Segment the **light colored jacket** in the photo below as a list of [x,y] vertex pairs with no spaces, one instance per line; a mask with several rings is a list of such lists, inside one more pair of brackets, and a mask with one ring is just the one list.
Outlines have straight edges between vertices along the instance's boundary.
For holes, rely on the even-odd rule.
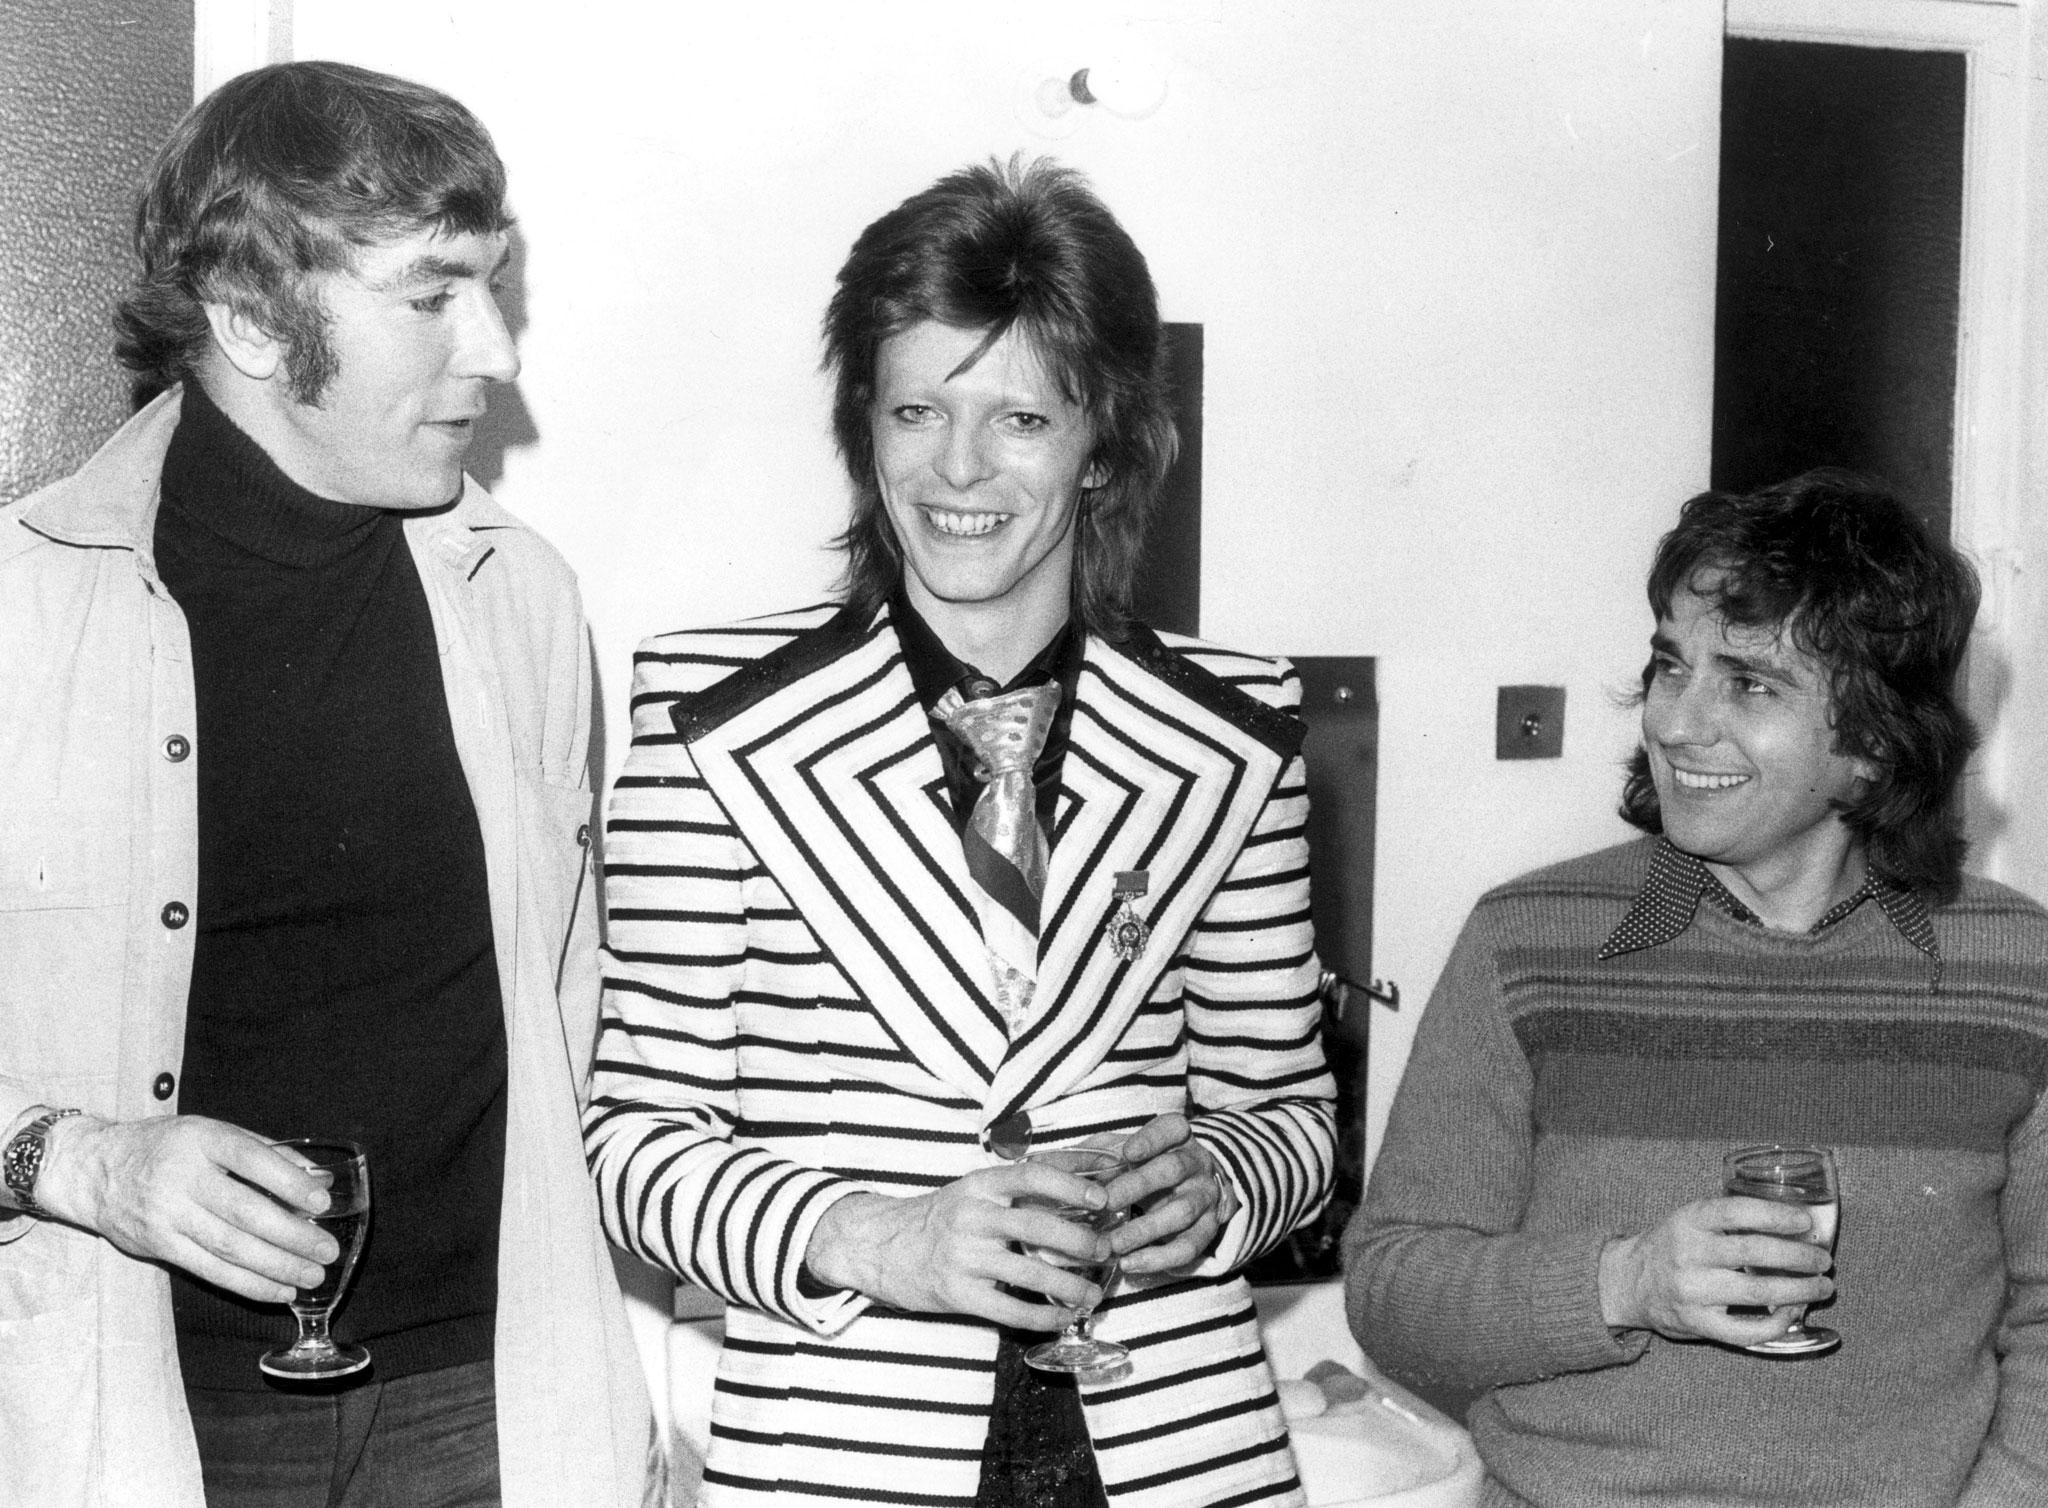
[[[123,1119],[175,1114],[196,925],[166,925],[166,905],[193,905],[197,868],[197,748],[188,625],[158,577],[151,551],[162,462],[179,415],[176,389],[136,416],[76,475],[0,510],[0,1128],[37,1102]],[[581,1152],[577,1118],[595,1036],[597,991],[587,749],[592,701],[588,636],[572,574],[551,548],[471,482],[454,510],[405,523],[436,633],[455,740],[482,830],[509,1059],[495,1366],[504,1503],[510,1508],[639,1505],[650,1438],[650,1409]],[[0,1503],[201,1508],[200,1472],[178,1369],[167,1278],[94,1235],[17,1215],[0,1221]]]
[[[1022,1112],[1037,1144],[1056,1145],[1184,1112],[1239,1201],[1214,1253],[1183,1280],[1126,1282],[1098,1317],[1097,1330],[1134,1353],[1128,1380],[1082,1382],[1086,1419],[1108,1495],[1123,1508],[1229,1503],[1284,1508],[1303,1500],[1249,1294],[1237,1270],[1319,1209],[1332,1182],[1334,1089],[1322,1052],[1310,921],[1298,680],[1284,663],[1136,631],[1124,646],[1087,638],[1055,812],[1032,1018],[1012,1036],[1001,1016],[936,743],[886,613],[866,623],[824,609],[648,641],[636,659],[633,745],[610,802],[606,839],[608,990],[587,1135],[613,1238],[729,1300],[703,1501],[732,1507],[786,1500],[971,1503],[995,1386],[996,1329],[975,1319],[895,1312],[848,1293],[813,1298],[798,1284],[804,1250],[825,1208],[857,1190],[913,1196],[998,1162],[983,1133]],[[1127,954],[1111,945],[1120,873],[1147,877],[1129,903],[1146,930]]]

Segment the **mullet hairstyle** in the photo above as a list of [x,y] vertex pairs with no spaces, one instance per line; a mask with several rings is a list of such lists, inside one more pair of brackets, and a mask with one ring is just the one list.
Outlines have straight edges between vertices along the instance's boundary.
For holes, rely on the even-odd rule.
[[1108,477],[1101,487],[1083,491],[1077,511],[1072,614],[1086,629],[1115,640],[1125,632],[1142,542],[1178,442],[1167,400],[1164,342],[1155,289],[1144,256],[1080,174],[1044,158],[1026,164],[1021,155],[953,172],[866,227],[842,267],[823,323],[825,368],[835,381],[833,420],[837,446],[854,488],[852,520],[836,543],[848,556],[842,584],[848,603],[865,617],[878,609],[900,582],[905,565],[879,490],[872,429],[878,353],[884,341],[926,320],[983,333],[964,370],[1015,329],[1094,428],[1092,463]]
[[[1836,753],[1869,761],[1880,772],[1860,796],[1836,804],[1874,871],[1941,904],[1957,896],[1966,848],[1959,801],[1960,781],[1978,734],[1958,699],[1957,682],[1979,600],[1979,584],[1972,566],[1881,484],[1847,471],[1826,467],[1746,495],[1706,492],[1685,503],[1678,525],[1661,540],[1646,586],[1650,605],[1661,622],[1682,590],[1697,594],[1730,625],[1789,633],[1792,645],[1824,667],[1829,677]],[[1661,815],[1646,752],[1639,748],[1629,762],[1621,808],[1623,818],[1650,833],[1662,833]]]
[[183,119],[156,156],[137,209],[134,235],[141,269],[116,314],[118,359],[136,375],[137,402],[193,374],[211,338],[204,305],[226,303],[285,344],[289,390],[301,403],[316,404],[336,371],[324,310],[310,275],[350,269],[358,248],[395,241],[427,228],[443,234],[495,234],[510,228],[504,169],[489,135],[467,108],[438,90],[355,66],[318,60],[274,65],[240,75],[213,92]]

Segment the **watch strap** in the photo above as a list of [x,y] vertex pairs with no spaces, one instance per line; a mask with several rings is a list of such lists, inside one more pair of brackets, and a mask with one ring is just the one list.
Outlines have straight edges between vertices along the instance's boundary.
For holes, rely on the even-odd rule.
[[47,1110],[13,1136],[0,1153],[0,1177],[21,1211],[32,1212],[38,1211],[34,1193],[46,1151],[48,1130],[60,1119],[82,1113],[76,1108]]

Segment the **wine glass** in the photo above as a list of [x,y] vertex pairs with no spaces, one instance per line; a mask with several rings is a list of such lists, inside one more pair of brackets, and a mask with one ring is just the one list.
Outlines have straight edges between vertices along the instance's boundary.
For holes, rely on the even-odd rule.
[[[1724,1190],[1727,1194],[1798,1205],[1808,1210],[1813,1226],[1806,1240],[1831,1252],[1835,1244],[1839,1211],[1839,1184],[1833,1152],[1825,1148],[1766,1145],[1734,1149],[1724,1156]],[[1747,1351],[1774,1356],[1812,1355],[1832,1350],[1841,1343],[1839,1334],[1830,1328],[1805,1324],[1805,1306],[1800,1306],[1792,1325],[1778,1338],[1745,1346]],[[1775,1269],[1752,1267],[1750,1272],[1771,1275],[1798,1275]]]
[[329,1322],[352,1275],[364,1243],[369,1223],[370,1189],[366,1153],[354,1142],[329,1138],[294,1138],[270,1144],[312,1172],[327,1174],[330,1204],[326,1211],[309,1219],[336,1239],[341,1250],[315,1287],[300,1290],[289,1304],[297,1323],[297,1336],[289,1346],[270,1350],[259,1359],[259,1368],[269,1376],[295,1380],[318,1380],[347,1376],[368,1366],[371,1358],[366,1348],[356,1344],[337,1345],[329,1334]]
[[[1065,1373],[1084,1373],[1122,1366],[1129,1358],[1125,1347],[1090,1335],[1092,1309],[1078,1310],[1062,1334],[1025,1352],[1025,1362],[1041,1370]],[[1097,1184],[1107,1185],[1126,1169],[1118,1152],[1102,1148],[1074,1147],[1031,1151],[1026,1160],[1059,1169]],[[1065,1220],[1105,1233],[1126,1222],[1129,1211],[1121,1209],[1096,1209],[1030,1193],[1016,1196],[1015,1205],[1047,1209]],[[1102,1290],[1105,1296],[1118,1275],[1120,1263],[1114,1253],[1099,1262],[1087,1262],[1055,1249],[1026,1244],[1023,1251],[1054,1266],[1073,1271]]]

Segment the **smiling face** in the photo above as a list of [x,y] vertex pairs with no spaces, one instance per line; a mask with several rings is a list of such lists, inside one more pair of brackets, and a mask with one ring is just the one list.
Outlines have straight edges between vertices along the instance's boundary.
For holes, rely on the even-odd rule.
[[1091,465],[1094,428],[1013,328],[966,368],[984,333],[925,320],[884,341],[877,356],[875,404],[871,420],[877,478],[888,520],[904,557],[906,589],[912,603],[952,651],[995,676],[1002,668],[989,647],[1017,643],[1019,666],[1055,634],[1069,613],[1076,513],[1082,491],[1104,480]]
[[325,312],[334,373],[315,403],[300,402],[281,363],[274,380],[264,381],[253,415],[238,409],[236,417],[288,476],[303,487],[330,499],[371,507],[417,510],[449,504],[461,491],[462,463],[491,385],[517,377],[519,362],[496,301],[494,285],[508,254],[504,234],[440,234],[429,230],[359,251],[353,270],[313,275],[313,290]]
[[1666,835],[1677,848],[1706,860],[1746,901],[1822,884],[1843,892],[1861,881],[1860,853],[1834,804],[1852,799],[1874,772],[1867,761],[1837,752],[1829,678],[1824,668],[1783,635],[1766,628],[1730,627],[1710,602],[1689,591],[1679,591],[1653,637],[1651,669],[1642,712],[1642,734]]

